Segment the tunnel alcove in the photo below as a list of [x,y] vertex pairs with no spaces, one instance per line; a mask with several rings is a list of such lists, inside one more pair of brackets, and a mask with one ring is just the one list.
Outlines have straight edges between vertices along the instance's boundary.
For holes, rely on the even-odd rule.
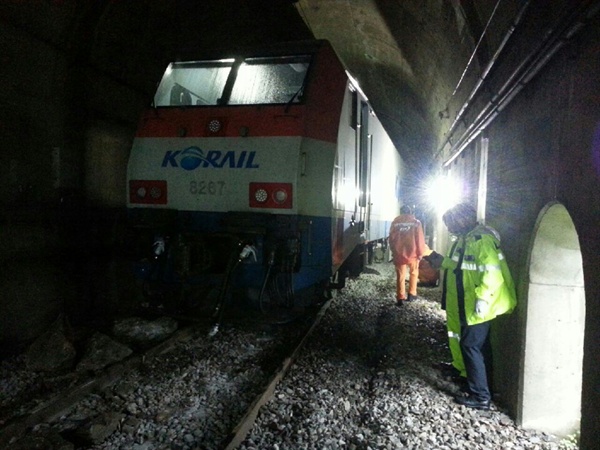
[[562,204],[553,202],[547,205],[540,212],[530,253],[529,276],[523,310],[526,314],[525,341],[523,353],[520,400],[518,420],[526,428],[538,429],[564,436],[578,434],[580,421],[583,345],[585,322],[585,292],[581,252],[577,232],[567,209]]

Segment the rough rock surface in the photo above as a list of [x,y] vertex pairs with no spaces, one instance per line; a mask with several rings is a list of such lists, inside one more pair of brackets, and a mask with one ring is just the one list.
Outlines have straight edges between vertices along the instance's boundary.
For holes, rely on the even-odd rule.
[[76,371],[95,370],[99,370],[111,364],[122,360],[134,352],[130,348],[120,343],[101,333],[97,332],[91,336],[81,360],[76,367]]
[[32,371],[59,372],[72,365],[76,355],[76,351],[71,341],[67,338],[65,329],[66,325],[64,316],[60,315],[54,323],[52,323],[48,330],[34,341],[26,353],[26,357],[28,368]]
[[162,317],[152,321],[147,320],[137,317],[131,317],[125,319],[117,320],[114,325],[112,330],[115,337],[124,343],[128,343],[143,348],[161,341],[171,335],[177,330],[178,324],[176,320],[168,317]]

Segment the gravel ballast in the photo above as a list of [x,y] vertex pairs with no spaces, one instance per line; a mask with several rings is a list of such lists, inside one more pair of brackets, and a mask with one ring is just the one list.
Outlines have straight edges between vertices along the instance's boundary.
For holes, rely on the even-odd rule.
[[395,303],[395,273],[391,264],[372,264],[358,279],[349,281],[346,287],[335,299],[299,357],[275,392],[274,398],[263,408],[252,431],[240,448],[245,450],[272,449],[477,449],[486,450],[509,449],[577,449],[576,443],[543,433],[519,428],[500,406],[496,405],[489,411],[477,411],[454,403],[454,395],[460,393],[459,388],[434,368],[435,363],[448,359],[444,313],[440,307],[441,288],[419,287],[419,300],[398,307]]
[[[419,299],[399,307],[395,304],[395,273],[390,263],[369,265],[359,278],[350,280],[331,302],[287,373],[276,387],[273,397],[259,412],[253,427],[238,448],[246,450],[289,449],[453,449],[574,450],[577,444],[544,433],[519,428],[498,403],[489,411],[472,410],[456,404],[453,398],[459,388],[434,368],[434,364],[448,358],[444,318],[440,305],[440,288],[419,287]],[[197,336],[178,345],[173,351],[147,362],[142,370],[135,370],[106,390],[88,396],[55,420],[38,424],[24,440],[10,442],[13,450],[24,448],[169,450],[216,449],[223,448],[225,438],[272,375],[287,340],[285,327],[249,327],[234,323],[224,323],[216,337],[208,338],[207,330],[200,329]],[[1,363],[0,402],[9,402],[17,390],[20,397],[26,398],[26,390],[40,375],[26,371],[19,357]],[[35,436],[54,442],[53,447],[31,447]],[[92,444],[81,437],[88,428],[96,426]],[[296,340],[299,329],[293,331]]]

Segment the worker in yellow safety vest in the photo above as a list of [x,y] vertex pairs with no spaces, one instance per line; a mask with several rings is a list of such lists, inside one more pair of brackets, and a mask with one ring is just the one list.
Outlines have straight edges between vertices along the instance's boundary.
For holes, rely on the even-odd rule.
[[491,349],[489,338],[491,321],[500,315],[512,312],[516,305],[516,294],[513,280],[506,261],[500,247],[500,237],[496,230],[478,223],[475,208],[462,202],[443,214],[443,220],[450,233],[457,237],[446,258],[435,251],[427,258],[433,267],[443,269],[444,275],[442,298],[442,307],[446,311],[449,342],[454,368],[467,379],[468,395],[458,395],[455,400],[465,406],[480,409],[489,409],[491,398],[488,380],[491,369]]

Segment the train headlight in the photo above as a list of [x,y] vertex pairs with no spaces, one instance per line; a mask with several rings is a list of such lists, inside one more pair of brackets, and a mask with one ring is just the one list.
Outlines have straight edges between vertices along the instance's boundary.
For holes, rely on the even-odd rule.
[[260,188],[255,191],[254,196],[257,202],[262,203],[264,203],[268,198],[268,194],[265,189]]
[[150,190],[150,197],[155,200],[159,199],[160,198],[162,194],[162,190],[157,186],[152,186]]
[[227,117],[213,117],[208,118],[204,124],[205,129],[205,133],[209,136],[224,136],[227,126]]
[[219,132],[221,130],[222,126],[222,124],[220,120],[216,119],[212,119],[208,124],[208,128],[210,132],[215,133]]
[[281,204],[285,202],[288,196],[286,191],[282,189],[279,189],[274,192],[273,198],[276,203]]
[[253,182],[249,184],[249,206],[256,208],[265,208],[290,209],[293,207],[292,183],[269,183]]
[[147,195],[147,191],[145,187],[144,186],[140,186],[137,190],[136,192],[136,196],[140,199],[144,199],[146,196]]
[[129,202],[132,204],[167,204],[167,184],[166,180],[129,180]]

